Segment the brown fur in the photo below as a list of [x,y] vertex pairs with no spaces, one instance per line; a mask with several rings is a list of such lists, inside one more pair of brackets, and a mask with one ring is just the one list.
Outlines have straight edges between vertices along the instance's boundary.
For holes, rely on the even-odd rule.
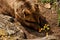
[[[16,18],[17,22],[18,21],[24,26],[32,28],[36,30],[40,29],[39,28],[44,26],[44,24],[48,24],[48,23],[44,17],[40,14],[39,5],[34,3],[29,2],[31,1],[22,0],[24,1],[21,0],[21,1],[22,3],[23,1],[23,4],[19,6],[18,4],[15,9],[14,7],[12,8],[9,4],[8,5],[6,1],[2,1],[2,0],[0,2],[0,10],[1,10],[0,13],[7,14],[7,15],[11,15],[11,16]],[[20,0],[18,0],[19,2]],[[16,3],[17,3],[17,2],[16,1]],[[3,3],[3,4],[2,5],[2,3]],[[1,8],[1,7],[2,7],[3,8]],[[39,27],[38,28],[38,26],[39,26]]]

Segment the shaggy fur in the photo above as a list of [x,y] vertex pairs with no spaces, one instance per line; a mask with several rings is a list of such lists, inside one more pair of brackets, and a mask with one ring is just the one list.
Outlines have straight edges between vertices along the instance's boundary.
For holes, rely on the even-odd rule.
[[15,19],[21,23],[21,25],[31,28],[37,30],[40,28],[44,28],[42,27],[46,24],[48,24],[48,23],[45,18],[46,17],[44,17],[40,14],[39,5],[40,4],[36,4],[28,0],[13,0],[15,1],[11,3],[11,6],[9,2],[7,2],[8,0],[7,1],[1,0],[0,1],[0,13],[6,14],[9,15],[13,17],[15,17]]

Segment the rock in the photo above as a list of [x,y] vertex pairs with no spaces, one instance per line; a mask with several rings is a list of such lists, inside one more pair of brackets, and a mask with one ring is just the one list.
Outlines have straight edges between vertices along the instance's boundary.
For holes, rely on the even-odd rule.
[[9,30],[9,28],[7,31],[9,35],[16,33],[12,30]]
[[0,29],[0,36],[4,36],[9,34],[5,31],[7,30],[1,29]]
[[3,40],[15,40],[19,39],[19,40],[24,38],[25,36],[24,37],[24,33],[21,28],[20,30],[20,26],[21,27],[19,23],[13,23],[8,20],[12,17],[0,14],[0,39]]

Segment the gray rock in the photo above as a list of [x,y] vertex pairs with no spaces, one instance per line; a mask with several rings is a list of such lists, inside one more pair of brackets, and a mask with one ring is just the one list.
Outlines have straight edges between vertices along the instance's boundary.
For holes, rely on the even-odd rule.
[[[12,17],[0,14],[0,37],[1,35],[0,39],[5,40],[6,39],[7,40],[11,40],[9,39],[14,40],[19,39],[24,39],[24,32],[23,32],[21,28],[20,30],[20,26],[19,22],[17,26],[16,24],[18,23],[11,23],[9,20],[8,22],[9,18],[11,18]],[[12,38],[13,38],[14,39],[12,39]]]

